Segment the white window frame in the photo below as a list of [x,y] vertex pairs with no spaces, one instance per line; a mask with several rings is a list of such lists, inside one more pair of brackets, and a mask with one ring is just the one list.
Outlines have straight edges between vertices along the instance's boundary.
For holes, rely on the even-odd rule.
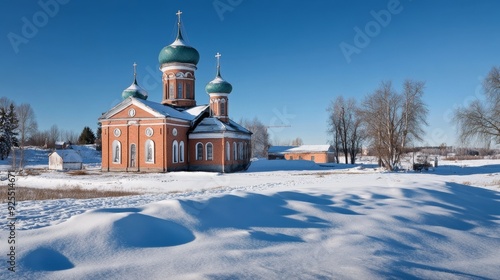
[[[129,167],[135,168],[136,166],[137,168],[137,145],[135,143],[131,143],[130,146],[130,152]],[[133,159],[133,163],[132,161]],[[135,148],[132,148],[133,147]]]
[[184,162],[184,142],[182,141],[180,141],[179,146],[179,162]]
[[233,142],[233,159],[236,160],[238,159],[237,147],[237,143],[235,142]]
[[226,160],[229,161],[231,158],[231,146],[229,142],[227,140],[226,142],[226,154],[225,152],[226,156]]
[[[203,143],[199,142],[195,145],[195,156],[196,156],[195,160],[203,160],[203,153],[204,147]],[[201,146],[201,157],[199,151],[199,149],[198,148],[200,144]]]
[[[207,161],[211,161],[213,160],[213,156],[214,152],[213,145],[211,142],[207,142],[209,143],[206,143],[205,148],[205,158]],[[208,152],[209,146],[211,150],[210,153],[210,158],[209,155],[209,150]]]
[[[155,144],[153,140],[149,139],[145,141],[145,162],[149,164],[154,164],[155,162]],[[148,148],[149,145],[151,147],[151,157],[149,160],[148,156],[148,154],[150,151],[148,150],[149,146]]]
[[122,151],[121,146],[121,142],[117,140],[114,140],[112,144],[112,162],[115,164],[121,164],[121,153]]
[[172,146],[172,162],[174,163],[178,163],[179,146],[177,140],[174,140]]

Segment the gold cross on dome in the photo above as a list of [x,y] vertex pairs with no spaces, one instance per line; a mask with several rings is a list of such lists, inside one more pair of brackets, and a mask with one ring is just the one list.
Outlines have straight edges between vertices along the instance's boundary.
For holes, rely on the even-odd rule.
[[180,23],[181,19],[181,15],[182,13],[179,9],[178,12],[176,14],[178,17],[178,23]]

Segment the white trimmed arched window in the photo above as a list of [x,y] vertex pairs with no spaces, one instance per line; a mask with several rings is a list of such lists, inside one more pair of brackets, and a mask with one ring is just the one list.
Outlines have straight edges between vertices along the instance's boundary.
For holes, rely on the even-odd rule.
[[226,160],[229,161],[231,156],[230,149],[230,144],[227,140],[225,147]]
[[146,163],[154,163],[155,159],[155,146],[153,141],[149,139],[145,142],[145,159]]
[[118,164],[122,163],[121,162],[121,145],[120,141],[116,140],[114,140],[112,144],[112,158],[113,163]]
[[184,162],[184,143],[182,140],[179,144],[179,162]]
[[239,159],[237,157],[237,144],[235,141],[233,144],[233,159],[235,160]]
[[206,160],[210,160],[209,161],[213,160],[213,147],[212,143],[207,143],[206,146]]
[[197,143],[196,146],[196,160],[203,160],[203,144],[201,143]]
[[172,150],[172,161],[173,163],[177,163],[178,161],[178,153],[179,149],[177,140],[175,140],[173,141]]
[[133,142],[130,146],[130,167],[136,167],[136,144],[133,144]]
[[239,142],[238,147],[238,156],[239,160],[242,160],[243,158],[243,143],[241,142]]

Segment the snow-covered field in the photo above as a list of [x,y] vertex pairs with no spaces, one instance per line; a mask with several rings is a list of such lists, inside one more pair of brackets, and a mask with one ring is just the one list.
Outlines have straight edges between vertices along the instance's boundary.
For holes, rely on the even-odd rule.
[[[248,171],[231,174],[192,172],[157,174],[100,173],[92,162],[87,163],[89,175],[73,176],[63,172],[43,172],[39,175],[18,177],[17,186],[52,188],[75,186],[92,189],[131,190],[145,194],[136,196],[82,200],[66,199],[46,201],[25,201],[17,204],[18,216],[16,238],[16,273],[7,271],[8,233],[3,225],[0,237],[0,253],[1,279],[315,279],[500,279],[500,161],[488,160],[453,162],[440,161],[441,166],[427,173],[384,172],[369,164],[356,166],[344,165],[321,167],[306,161],[258,161],[253,163]],[[0,222],[7,224],[7,204],[0,204]]]

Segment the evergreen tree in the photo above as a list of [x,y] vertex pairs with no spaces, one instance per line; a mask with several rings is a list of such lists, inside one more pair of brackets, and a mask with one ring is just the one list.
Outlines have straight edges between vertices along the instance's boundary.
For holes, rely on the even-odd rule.
[[7,152],[10,148],[7,135],[8,133],[8,127],[11,125],[7,123],[8,121],[4,108],[0,108],[0,160],[4,160],[6,156]]
[[19,141],[18,137],[19,133],[18,130],[19,126],[19,122],[18,117],[15,111],[15,107],[13,103],[12,103],[9,108],[9,110],[7,116],[9,120],[11,127],[10,126],[11,132],[11,136],[12,146],[17,147],[19,147]]
[[3,160],[8,157],[13,146],[18,146],[17,133],[18,121],[15,112],[15,106],[11,103],[7,111],[3,108],[0,108],[0,159]]
[[96,137],[94,133],[90,128],[86,126],[83,130],[80,136],[79,135],[78,143],[81,144],[94,144],[96,139]]

